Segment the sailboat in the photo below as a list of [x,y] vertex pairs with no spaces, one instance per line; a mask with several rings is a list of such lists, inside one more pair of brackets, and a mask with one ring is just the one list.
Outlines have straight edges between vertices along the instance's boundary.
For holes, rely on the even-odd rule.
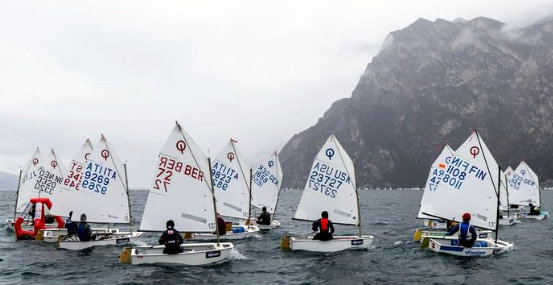
[[[541,196],[538,177],[534,171],[523,161],[522,161],[514,171],[509,181],[509,185],[512,195],[510,201],[511,205],[524,206],[529,206],[530,203],[541,208]],[[541,220],[548,216],[548,212],[541,210],[539,215],[531,215],[523,214],[522,217],[524,218]]]
[[498,219],[499,225],[513,225],[521,222],[510,210],[509,203],[509,195],[507,179],[507,174],[501,170],[500,188],[499,203],[500,203],[499,208],[499,212],[500,216]]
[[359,197],[356,185],[354,165],[351,159],[333,134],[331,134],[314,159],[301,199],[293,219],[313,222],[321,217],[321,212],[326,210],[329,214],[329,218],[334,224],[349,225],[357,226],[359,231],[358,235],[335,235],[333,239],[328,241],[313,240],[312,236],[295,236],[283,238],[283,248],[287,247],[289,241],[289,248],[293,250],[301,250],[317,252],[334,252],[352,249],[366,249],[372,244],[373,236],[369,235],[363,235],[361,229],[361,219],[359,205]]
[[13,218],[5,220],[7,225],[8,225],[8,229],[13,229],[14,223],[18,215],[24,210],[28,203],[31,198],[35,196],[35,189],[34,189],[36,177],[38,176],[38,171],[44,159],[39,149],[38,146],[30,159],[20,171],[19,175],[14,208],[13,214]]
[[457,244],[457,237],[434,238],[426,237],[421,244],[422,248],[427,246],[433,251],[458,256],[487,256],[502,253],[513,249],[513,244],[498,239],[499,186],[500,168],[476,130],[454,153],[449,149],[444,150],[435,163],[442,171],[436,172],[435,177],[436,184],[432,191],[425,192],[425,198],[422,202],[420,212],[425,215],[450,221],[462,221],[462,215],[466,212],[471,214],[472,218],[470,222],[472,226],[496,232],[495,239],[479,237],[473,248],[466,248]]
[[[214,160],[212,166],[211,171],[214,191],[217,203],[217,209],[220,215],[229,218],[237,219],[242,223],[234,223],[229,227],[228,225],[226,234],[219,237],[223,240],[230,240],[241,239],[253,236],[259,232],[259,228],[248,224],[248,220],[250,215],[251,191],[250,185],[251,173],[243,156],[237,149],[235,145],[235,141],[231,139]],[[204,240],[213,240],[216,236],[212,233],[192,233],[189,239]]]
[[276,151],[265,159],[260,162],[256,168],[252,178],[251,191],[252,206],[261,209],[265,207],[268,213],[271,214],[271,223],[268,225],[262,225],[257,223],[257,218],[251,218],[252,223],[262,230],[276,228],[280,226],[280,222],[274,219],[275,212],[278,204],[278,200],[280,192],[280,187],[283,175],[277,153]]
[[143,264],[148,263],[168,263],[188,265],[203,265],[221,261],[227,258],[233,248],[233,244],[219,242],[216,224],[216,208],[212,182],[210,178],[210,163],[205,155],[188,134],[187,134],[176,121],[176,125],[159,154],[152,188],[149,193],[140,227],[140,231],[161,232],[166,231],[165,222],[173,219],[176,228],[188,232],[216,232],[217,243],[190,243],[181,245],[182,253],[176,254],[163,254],[164,245],[142,246],[136,246],[132,248],[125,248],[120,258],[121,263]]
[[94,149],[87,158],[79,178],[78,188],[65,187],[65,194],[72,193],[64,197],[65,204],[70,202],[69,206],[52,209],[66,215],[68,210],[72,211],[76,222],[82,214],[86,214],[88,223],[108,224],[112,223],[123,224],[128,224],[131,232],[116,232],[96,233],[95,239],[88,241],[80,241],[77,236],[67,236],[58,240],[58,247],[73,250],[79,250],[95,246],[128,244],[138,240],[143,233],[132,231],[132,221],[126,171],[126,166],[122,162],[113,148],[102,134],[101,138]]
[[[35,238],[41,229],[42,230],[47,226],[49,227],[54,226],[52,222],[56,223],[58,228],[62,228],[64,223],[60,216],[53,216],[55,220],[46,225],[46,216],[54,201],[53,197],[58,190],[58,186],[62,179],[61,173],[63,166],[59,163],[53,148],[45,159],[42,155],[39,148],[37,148],[32,158],[27,164],[25,168],[25,176],[20,181],[17,194],[15,213],[21,212],[19,216],[15,221],[14,226],[17,239]],[[29,216],[32,207],[36,207],[35,216],[29,218],[33,219],[33,230],[24,230],[23,225],[25,219]]]
[[[92,145],[88,138],[71,162],[69,170],[61,171],[63,178],[63,182],[58,185],[59,189],[55,193],[53,199],[57,202],[54,203],[50,212],[60,216],[68,217],[69,212],[74,211],[73,222],[78,223],[80,215],[84,212],[80,208],[84,205],[76,203],[84,201],[78,197],[82,195],[80,185],[82,181],[84,173],[83,169],[86,165],[87,158],[89,157],[93,150]],[[67,236],[67,229],[63,228],[46,228],[41,232],[43,233],[36,238],[45,242],[57,242],[60,238],[60,236]],[[93,234],[119,233],[118,228],[98,227],[91,228]]]

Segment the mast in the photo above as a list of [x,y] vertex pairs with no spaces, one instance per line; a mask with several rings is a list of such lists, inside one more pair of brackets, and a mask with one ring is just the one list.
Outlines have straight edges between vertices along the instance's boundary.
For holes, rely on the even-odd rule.
[[358,185],[355,185],[356,193],[357,209],[358,223],[359,237],[363,236],[362,235],[361,220],[360,210],[359,199],[359,192],[357,186]]
[[132,220],[131,205],[129,189],[128,184],[127,168],[126,163],[123,164],[124,168],[125,178],[125,182],[127,197],[128,205],[129,217],[129,221],[130,231],[132,234],[133,229],[132,228]]
[[248,216],[246,221],[248,224],[249,225],[250,214],[251,202],[251,177],[252,179],[251,171],[251,167],[250,170],[250,185],[248,185],[245,175],[243,171],[243,168],[240,161],[238,154],[234,145],[235,141],[232,139],[230,139],[231,145],[234,152],[242,175],[245,183],[249,190],[249,201]]
[[504,174],[505,180],[505,186],[507,197],[507,212],[509,218],[510,216],[510,205],[509,198],[508,183],[507,176],[508,175]]
[[253,171],[251,167],[250,168],[250,177],[249,192],[249,196],[248,213],[248,218],[246,222],[246,225],[249,226],[250,224],[251,207],[252,195],[252,181],[253,177],[252,172]]
[[[271,221],[274,220],[274,216],[275,217],[278,204],[280,194],[281,190],[279,183],[281,184],[280,178],[277,183],[278,190],[277,195],[277,199],[273,213],[272,218],[271,216]],[[274,152],[275,156],[276,166],[277,166],[276,171],[276,177],[278,180],[279,175],[279,171],[278,166],[281,164],[279,164],[277,151]]]
[[[498,227],[499,207],[499,196],[500,188],[499,190],[500,176],[501,168],[499,164],[498,163],[499,170],[498,179],[498,185],[497,189],[496,186],[494,182],[492,177],[490,175],[490,180],[497,198],[497,203],[496,220],[495,231],[496,233],[495,238],[497,243],[498,229],[500,228]],[[483,150],[481,142],[480,137],[476,129],[474,131],[476,134],[479,146],[482,151],[482,155],[484,159],[485,165],[486,163],[486,168],[489,174],[491,175],[491,173],[488,162],[487,161],[486,156]]]
[[216,204],[216,200],[214,190],[212,175],[212,170],[211,172],[212,167],[211,164],[211,160],[212,159],[208,158],[208,162],[210,178],[211,183],[209,184],[211,185],[210,189],[212,194],[212,198],[214,209],[216,235],[217,239],[217,245],[220,246],[220,239],[218,226],[217,211]]
[[17,214],[17,206],[19,193],[21,182],[22,169],[20,169],[19,174],[18,185],[16,193],[16,197],[14,209],[14,218],[13,222],[15,222]]
[[496,222],[496,230],[495,241],[497,244],[498,236],[499,222],[500,196],[500,190],[501,180],[500,182],[501,176],[501,167],[498,163],[498,187],[499,185],[498,190],[497,203]]

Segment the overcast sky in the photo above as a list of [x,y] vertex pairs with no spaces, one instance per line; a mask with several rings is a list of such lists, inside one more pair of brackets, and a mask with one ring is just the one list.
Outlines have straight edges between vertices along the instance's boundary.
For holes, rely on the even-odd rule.
[[129,182],[132,187],[149,188],[157,155],[177,120],[204,150],[215,156],[231,137],[235,139],[245,157],[254,158],[284,143],[295,134],[313,125],[336,99],[349,97],[366,66],[377,53],[387,34],[407,26],[418,18],[453,20],[458,17],[468,19],[484,15],[521,28],[553,12],[553,1],[536,0],[450,1],[445,0],[357,1],[111,1],[0,1],[0,170],[15,173],[30,157],[37,145],[45,151],[53,147],[67,165],[87,137],[96,142],[102,132],[129,166]]

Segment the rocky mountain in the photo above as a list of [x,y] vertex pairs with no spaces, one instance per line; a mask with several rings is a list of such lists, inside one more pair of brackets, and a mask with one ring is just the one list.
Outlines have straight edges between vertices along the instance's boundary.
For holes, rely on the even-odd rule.
[[285,186],[303,187],[314,156],[332,131],[356,163],[357,184],[361,186],[424,186],[430,165],[446,144],[456,148],[468,137],[473,129],[477,129],[497,160],[505,168],[509,165],[516,167],[521,160],[526,161],[540,177],[540,181],[553,178],[553,17],[546,18],[524,28],[513,27],[492,19],[481,17],[469,21],[460,19],[452,22],[440,19],[433,22],[421,18],[404,29],[392,32],[385,41],[379,53],[372,59],[350,97],[336,101],[312,127],[292,137],[280,153]]

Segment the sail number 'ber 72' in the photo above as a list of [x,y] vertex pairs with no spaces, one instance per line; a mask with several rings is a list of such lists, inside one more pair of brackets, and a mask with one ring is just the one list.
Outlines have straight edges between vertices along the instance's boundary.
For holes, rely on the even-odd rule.
[[178,162],[171,158],[164,156],[160,156],[159,159],[158,170],[154,184],[153,188],[159,190],[160,190],[162,186],[164,191],[167,192],[167,185],[169,185],[174,172],[183,174],[191,177],[200,181],[203,181],[204,174],[199,168],[188,165],[184,165],[182,162]]
[[317,162],[313,167],[308,180],[308,187],[313,190],[320,192],[332,198],[336,198],[337,191],[343,183],[350,183],[350,177],[347,173],[334,168],[327,165],[321,162]]

